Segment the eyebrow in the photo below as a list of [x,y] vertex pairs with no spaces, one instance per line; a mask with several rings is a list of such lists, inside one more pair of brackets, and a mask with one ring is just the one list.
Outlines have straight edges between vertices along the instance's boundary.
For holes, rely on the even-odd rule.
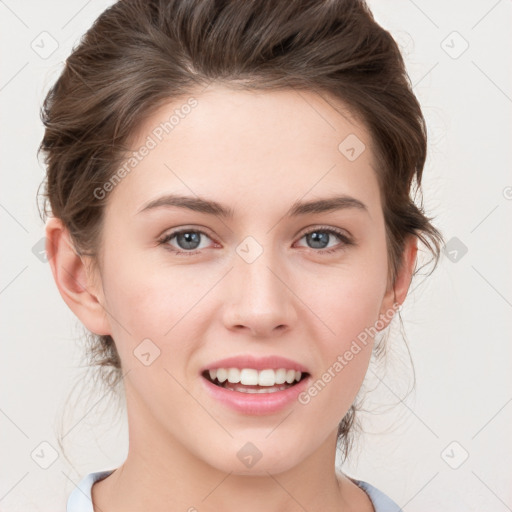
[[[186,196],[173,194],[168,194],[151,201],[142,207],[137,213],[145,212],[159,208],[166,207],[175,207],[182,208],[202,213],[218,216],[224,218],[234,218],[234,210],[215,201],[211,200],[206,200],[199,197]],[[368,213],[368,209],[366,205],[358,199],[344,195],[304,202],[296,201],[284,216],[292,217],[309,214],[318,213],[323,213],[352,208],[359,209]]]

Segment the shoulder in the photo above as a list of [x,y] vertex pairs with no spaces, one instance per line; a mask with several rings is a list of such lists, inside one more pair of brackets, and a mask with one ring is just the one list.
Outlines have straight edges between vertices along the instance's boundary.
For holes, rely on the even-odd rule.
[[67,502],[66,512],[94,512],[91,496],[91,490],[94,483],[110,475],[115,470],[113,469],[109,470],[94,472],[87,475],[80,481],[70,495]]
[[367,482],[348,477],[353,482],[366,492],[369,497],[376,512],[402,512],[402,510],[394,501],[381,491]]

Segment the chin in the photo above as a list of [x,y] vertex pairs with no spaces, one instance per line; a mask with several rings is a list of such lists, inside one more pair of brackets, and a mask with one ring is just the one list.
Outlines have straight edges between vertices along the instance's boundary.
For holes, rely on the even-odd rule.
[[225,463],[215,464],[215,468],[220,471],[234,475],[241,476],[266,477],[270,474],[277,474],[288,471],[296,465],[294,460],[289,460],[283,461],[273,457],[265,458],[263,457],[251,467],[246,467],[238,460],[226,460]]
[[221,446],[212,458],[213,450],[206,459],[203,453],[203,460],[216,469],[223,472],[243,476],[268,476],[268,474],[278,474],[287,471],[301,463],[304,455],[295,447],[300,447],[301,443],[284,446],[280,439],[273,440],[265,439],[269,432],[257,439],[253,442],[231,440],[230,444]]

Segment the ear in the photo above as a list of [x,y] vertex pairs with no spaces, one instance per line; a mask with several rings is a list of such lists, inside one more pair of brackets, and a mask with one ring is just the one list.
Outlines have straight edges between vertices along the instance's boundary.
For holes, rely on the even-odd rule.
[[68,306],[88,330],[99,335],[111,334],[108,318],[104,306],[104,300],[100,276],[93,270],[90,259],[77,254],[68,231],[60,219],[53,217],[47,221],[45,229],[46,233],[46,252],[57,287],[62,297]]
[[396,312],[399,306],[405,301],[413,275],[415,268],[418,248],[417,246],[418,240],[416,236],[411,235],[405,240],[400,266],[395,277],[395,282],[389,284],[381,306],[380,319],[384,325],[383,329],[388,325],[393,317],[392,311]]

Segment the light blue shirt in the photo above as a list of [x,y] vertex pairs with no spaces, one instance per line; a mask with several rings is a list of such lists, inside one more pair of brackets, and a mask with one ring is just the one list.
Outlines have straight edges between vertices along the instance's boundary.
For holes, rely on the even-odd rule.
[[[98,472],[91,473],[84,477],[70,495],[67,504],[66,512],[94,512],[92,503],[91,494],[92,485],[96,482],[110,475],[115,470],[107,470]],[[376,512],[402,512],[399,506],[386,495],[382,492],[368,483],[357,479],[350,479],[366,492],[370,499]]]

